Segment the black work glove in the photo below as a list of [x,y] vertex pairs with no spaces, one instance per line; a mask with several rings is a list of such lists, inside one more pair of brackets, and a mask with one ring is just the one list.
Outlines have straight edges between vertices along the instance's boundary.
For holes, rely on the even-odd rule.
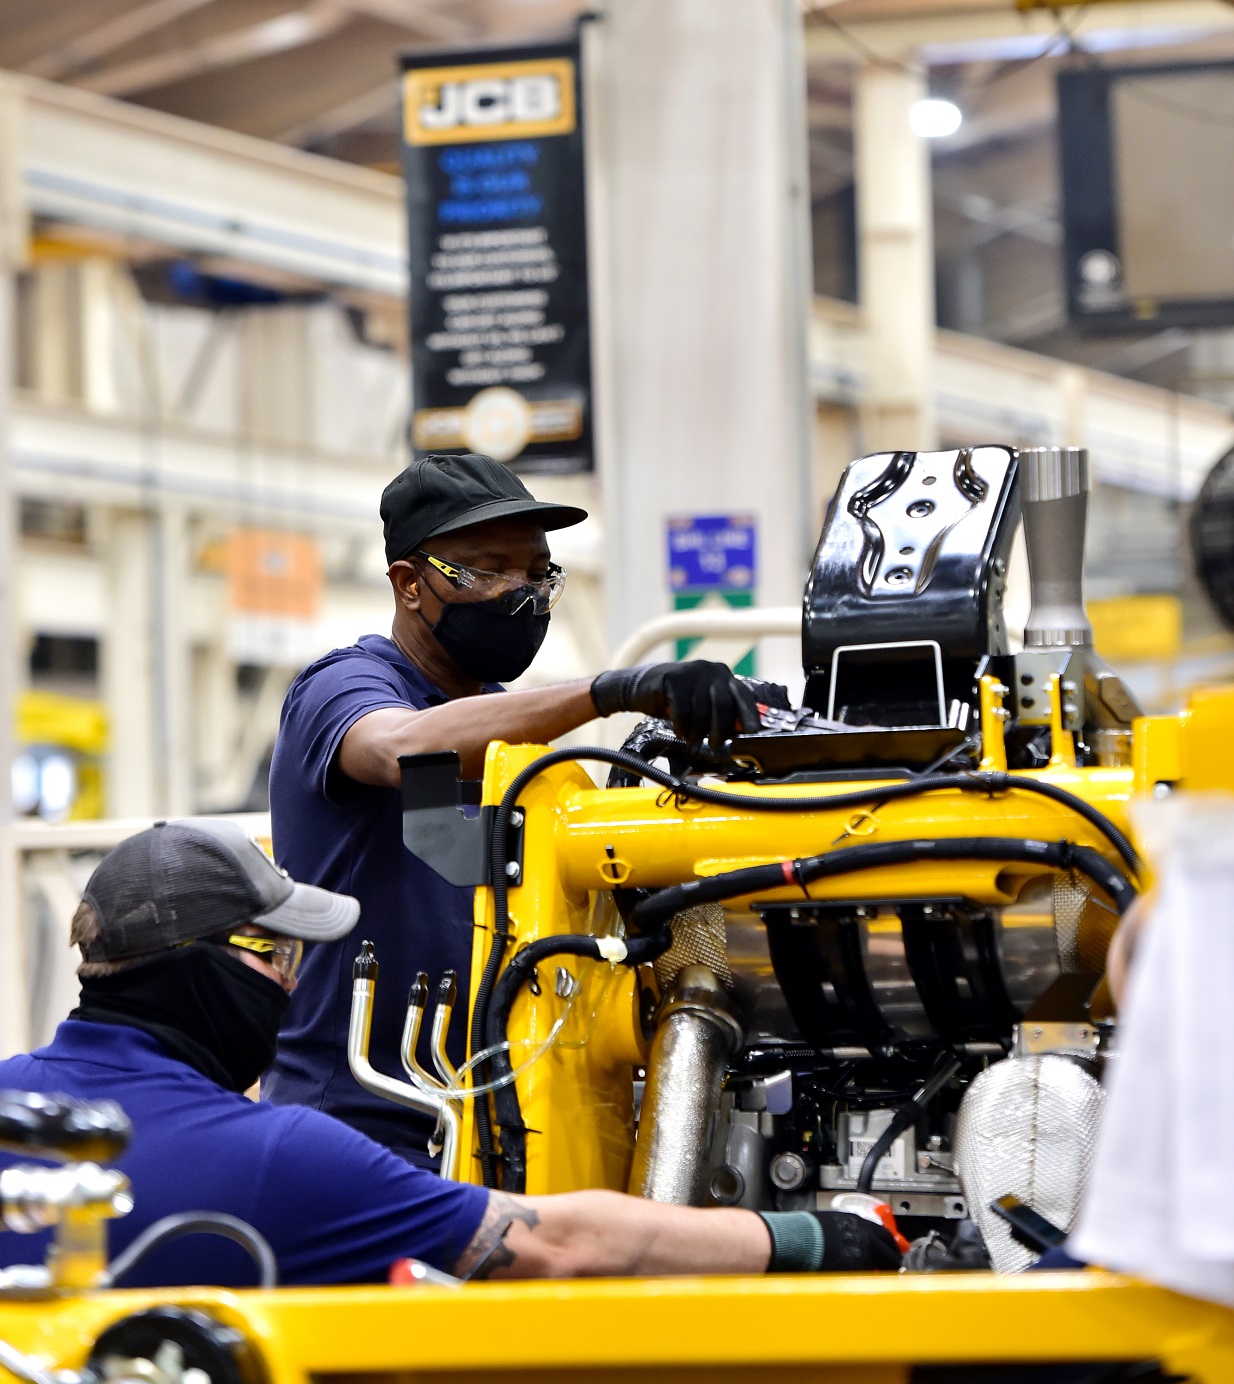
[[889,1231],[884,1227],[854,1213],[823,1210],[811,1213],[823,1228],[824,1248],[821,1270],[825,1272],[848,1272],[866,1270],[899,1271],[903,1257]]
[[885,1227],[852,1213],[832,1211],[802,1211],[791,1212],[756,1212],[767,1227],[771,1241],[771,1255],[767,1272],[819,1272],[898,1271],[903,1261],[895,1240]]
[[758,731],[760,723],[756,694],[724,664],[699,659],[602,672],[591,684],[591,695],[599,715],[608,716],[618,712],[634,712],[671,721],[676,734],[694,746],[707,739],[715,750],[739,731]]

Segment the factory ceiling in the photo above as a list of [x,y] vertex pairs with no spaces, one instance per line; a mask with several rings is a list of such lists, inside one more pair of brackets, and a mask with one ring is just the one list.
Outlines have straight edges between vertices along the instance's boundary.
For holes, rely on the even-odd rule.
[[[517,41],[561,33],[589,6],[585,0],[5,0],[0,6],[0,66],[357,163],[394,170],[398,152],[397,54],[416,47]],[[1021,14],[1005,0],[801,0],[806,15],[813,186],[816,197],[851,180],[849,143],[851,71],[862,60],[918,54],[955,86],[980,93],[971,117],[951,150],[1040,129],[1052,120],[1052,68],[1116,11],[1148,41],[1158,11],[1187,12],[1193,29],[1210,44],[1214,36],[1195,16],[1204,2],[1107,4]],[[1234,35],[1234,9],[1211,0],[1213,12],[1226,11],[1225,27]],[[938,25],[945,26],[950,43],[929,42]]]
[[[940,319],[945,325],[1088,360],[1096,348],[1067,341],[1057,252],[1060,235],[1054,148],[1054,81],[1058,68],[1073,64],[1234,59],[1234,4],[1215,0],[1124,0],[1019,11],[1012,0],[801,0],[806,22],[807,103],[817,291],[837,297],[854,297],[852,101],[853,74],[862,63],[881,61],[927,67],[932,91],[958,101],[965,115],[959,132],[932,148]],[[397,55],[413,48],[521,41],[566,33],[589,4],[584,0],[0,0],[0,66],[374,168],[397,171],[399,144]],[[1137,355],[1132,373],[1152,375],[1157,355],[1145,365]]]
[[584,7],[578,0],[5,0],[0,6],[0,67],[42,77],[197,120],[372,166],[393,166],[397,157],[396,55],[413,47],[516,41],[564,31]]

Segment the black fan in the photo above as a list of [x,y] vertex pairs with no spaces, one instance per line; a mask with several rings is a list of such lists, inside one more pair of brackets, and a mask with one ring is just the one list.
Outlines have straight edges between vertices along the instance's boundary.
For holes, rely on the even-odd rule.
[[1217,461],[1203,483],[1195,502],[1190,521],[1191,542],[1197,575],[1225,624],[1234,629],[1234,448]]

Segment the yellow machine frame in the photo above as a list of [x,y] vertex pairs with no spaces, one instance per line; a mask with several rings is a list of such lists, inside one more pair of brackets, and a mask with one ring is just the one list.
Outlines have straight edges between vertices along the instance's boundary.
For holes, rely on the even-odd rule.
[[988,1274],[664,1279],[469,1285],[464,1288],[347,1288],[233,1292],[208,1289],[109,1292],[33,1304],[0,1300],[0,1337],[52,1368],[80,1369],[103,1328],[134,1312],[164,1304],[194,1307],[243,1332],[261,1360],[269,1384],[390,1384],[547,1379],[617,1381],[790,1381],[801,1384],[910,1384],[915,1364],[1158,1361],[1164,1373],[1202,1384],[1228,1384],[1234,1377],[1234,1313],[1113,1275],[1090,1272],[998,1278]]
[[[0,1300],[0,1337],[52,1368],[80,1368],[104,1326],[159,1303],[196,1307],[241,1330],[259,1354],[268,1384],[453,1380],[520,1381],[547,1376],[616,1381],[768,1379],[841,1384],[910,1384],[914,1365],[1157,1361],[1164,1372],[1205,1384],[1234,1381],[1234,1313],[1118,1276],[1093,1271],[1000,1278],[990,1274],[806,1276],[471,1284],[459,1289],[381,1287],[235,1292],[206,1289],[89,1293],[30,1301]],[[618,884],[661,886],[753,863],[786,859],[852,840],[985,834],[1074,841],[1112,856],[1109,843],[1072,811],[1014,788],[990,797],[946,791],[870,809],[779,815],[700,805],[649,789],[599,790],[576,765],[556,765],[532,781],[520,800],[526,811],[522,883],[509,894],[515,947],[554,932],[609,932],[617,923],[610,892]],[[645,1054],[635,977],[626,969],[570,959],[582,987],[558,1043],[517,1079],[528,1136],[528,1192],[625,1186],[633,1144],[630,1070]],[[1136,721],[1130,766],[1079,769],[1055,704],[1055,758],[1034,776],[1068,789],[1131,831],[1131,805],[1168,785],[1194,791],[1234,790],[1234,689],[1199,690],[1178,716]],[[1035,873],[1034,866],[924,862],[862,873],[860,891],[871,899],[958,892],[992,905],[1011,901]],[[516,1044],[541,1045],[563,1004],[547,983],[516,1001],[509,1033]],[[486,761],[484,803],[496,804],[515,775],[543,752],[543,747],[493,745]],[[989,682],[982,687],[981,716],[987,768],[1003,768],[1001,692]],[[473,992],[493,935],[492,891],[477,890]],[[732,784],[726,791],[755,795],[841,792],[844,784],[781,787]],[[852,879],[810,884],[813,898],[852,896]],[[1110,926],[1097,919],[1089,945],[1104,945]],[[468,1156],[460,1175],[479,1181],[479,1163]],[[463,1148],[474,1151],[474,1128],[467,1116]]]
[[[947,789],[870,808],[771,814],[705,805],[654,788],[598,789],[580,765],[559,763],[535,778],[519,798],[525,812],[522,884],[510,890],[511,954],[532,940],[559,933],[609,933],[617,924],[613,887],[662,887],[750,865],[778,862],[858,841],[993,835],[1012,839],[1069,840],[1118,861],[1108,840],[1074,812],[1036,794],[1014,790],[987,796]],[[646,1057],[635,976],[601,962],[561,959],[583,985],[557,1046],[526,1068],[517,1083],[527,1136],[527,1191],[534,1194],[597,1187],[626,1189],[634,1138],[630,1067]],[[1131,763],[1120,767],[1077,767],[1072,736],[1062,726],[1058,679],[1049,690],[1054,731],[1052,761],[1042,770],[1013,772],[1012,779],[1033,778],[1064,788],[1094,806],[1131,836],[1130,804],[1165,785],[1193,790],[1234,789],[1234,689],[1199,689],[1182,715],[1140,718],[1134,724]],[[817,881],[807,886],[810,899],[883,899],[956,895],[994,906],[1012,903],[1030,881],[1055,872],[1024,863],[921,861]],[[563,1004],[546,984],[516,1000],[509,1027],[516,1066],[543,1043]],[[497,805],[514,777],[548,749],[494,743],[487,757],[482,802]],[[980,699],[984,769],[1006,769],[1001,685],[985,676]],[[472,1003],[495,926],[492,890],[476,890]],[[1117,917],[1099,906],[1087,909],[1079,943],[1099,970]],[[790,786],[717,784],[734,795],[787,797],[847,792],[852,784],[841,782]],[[469,1102],[463,1126],[463,1150],[477,1149]],[[472,1157],[459,1170],[460,1179],[480,1181],[479,1161]],[[759,898],[801,898],[799,889],[787,887]]]

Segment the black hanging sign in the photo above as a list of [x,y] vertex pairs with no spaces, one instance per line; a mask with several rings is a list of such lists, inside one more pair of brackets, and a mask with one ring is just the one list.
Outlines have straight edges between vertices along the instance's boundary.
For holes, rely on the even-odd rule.
[[527,47],[410,54],[403,59],[403,163],[407,190],[413,388],[412,445],[416,455],[463,449],[487,454],[529,471],[579,471],[593,469],[582,114],[577,41]]

